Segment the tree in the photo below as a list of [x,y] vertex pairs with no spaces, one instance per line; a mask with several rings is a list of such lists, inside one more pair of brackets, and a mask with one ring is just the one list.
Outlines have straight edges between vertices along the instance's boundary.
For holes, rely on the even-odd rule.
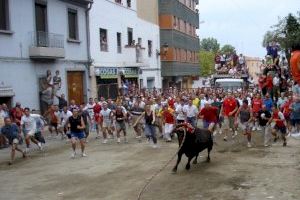
[[271,42],[276,42],[280,44],[281,49],[285,54],[288,60],[289,60],[291,52],[292,49],[300,45],[300,12],[298,12],[298,16],[294,16],[293,14],[289,14],[289,15],[283,18],[279,18],[278,22],[276,25],[272,26],[270,30],[265,33],[264,38],[262,43],[263,47],[265,47]]
[[217,40],[217,39],[210,37],[212,38],[205,38],[200,41],[200,50],[204,51],[208,51],[213,52],[215,53],[219,51],[220,47],[220,45]]
[[231,46],[233,45],[227,44],[225,45],[221,48],[221,53],[224,54],[231,54],[235,52],[235,50],[236,52],[235,47]]
[[203,50],[199,52],[200,62],[201,76],[202,76],[206,77],[214,73],[214,63],[215,53],[210,51],[203,51]]

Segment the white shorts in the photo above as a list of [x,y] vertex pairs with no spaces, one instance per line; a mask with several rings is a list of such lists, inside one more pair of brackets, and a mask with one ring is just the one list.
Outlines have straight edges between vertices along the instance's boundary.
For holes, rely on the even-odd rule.
[[105,128],[110,128],[112,124],[110,121],[103,121],[102,127]]
[[174,124],[170,124],[166,123],[165,122],[164,131],[166,134],[170,134],[173,130],[174,126]]
[[248,131],[252,129],[252,123],[246,123],[248,122],[241,123],[240,121],[239,126],[243,131],[249,130]]
[[13,139],[12,143],[14,144],[18,144],[19,142],[20,141],[16,138],[14,139]]

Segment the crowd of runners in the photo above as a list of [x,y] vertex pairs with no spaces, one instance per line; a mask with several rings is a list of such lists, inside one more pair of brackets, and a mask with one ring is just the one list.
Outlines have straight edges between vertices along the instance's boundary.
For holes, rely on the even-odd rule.
[[[59,137],[63,140],[68,140],[72,146],[72,158],[76,158],[76,142],[80,143],[81,151],[81,156],[86,157],[85,146],[90,138],[90,132],[95,132],[97,138],[104,144],[113,142],[120,143],[128,143],[128,128],[132,127],[135,139],[140,142],[145,137],[154,148],[158,147],[158,139],[162,138],[166,142],[172,142],[174,136],[172,132],[176,124],[187,123],[195,127],[209,129],[214,138],[221,134],[225,141],[234,138],[240,133],[244,134],[249,148],[253,146],[252,133],[261,134],[263,138],[263,144],[266,148],[281,139],[283,146],[287,145],[287,136],[299,136],[300,128],[300,88],[298,84],[300,79],[295,78],[295,74],[300,74],[297,70],[291,67],[294,80],[286,68],[284,60],[271,54],[263,65],[260,80],[255,88],[239,88],[235,90],[220,88],[202,88],[186,90],[182,89],[170,88],[162,92],[157,90],[147,91],[142,91],[135,95],[129,94],[119,96],[116,100],[101,98],[89,98],[88,102],[80,104],[72,99],[69,103],[64,99],[64,95],[58,96],[59,104],[50,106],[48,110],[42,115],[35,114],[28,108],[23,108],[19,102],[15,107],[9,110],[5,104],[0,106],[0,124],[1,128],[0,143],[1,147],[12,146],[10,165],[14,160],[16,150],[26,157],[33,143],[42,150],[45,142],[44,133],[46,124],[50,132],[50,138]],[[290,65],[298,66],[299,60],[295,59]],[[21,149],[20,145],[25,141],[25,150]]]

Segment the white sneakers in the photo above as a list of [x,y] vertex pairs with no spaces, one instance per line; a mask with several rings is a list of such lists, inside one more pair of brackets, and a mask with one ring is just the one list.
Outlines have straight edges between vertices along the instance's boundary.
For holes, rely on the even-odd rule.
[[226,141],[227,141],[227,136],[224,136],[223,140]]
[[251,148],[252,146],[250,142],[248,142],[247,145],[248,148]]
[[74,152],[71,154],[71,158],[74,159],[76,155],[76,152]]
[[107,139],[103,139],[102,143],[105,144],[107,143]]
[[40,152],[41,151],[43,150],[42,145],[41,141],[40,143],[39,141],[38,144],[37,144],[39,148]]
[[87,157],[88,156],[84,153],[83,152],[81,156],[83,157]]
[[120,143],[121,141],[121,139],[119,138],[117,138],[117,143]]
[[237,131],[234,131],[234,135],[233,133],[232,138],[234,138],[238,135]]
[[[76,152],[74,152],[71,154],[71,158],[74,159],[75,159],[76,155]],[[87,157],[87,156],[84,152],[83,154],[82,152],[81,157]]]

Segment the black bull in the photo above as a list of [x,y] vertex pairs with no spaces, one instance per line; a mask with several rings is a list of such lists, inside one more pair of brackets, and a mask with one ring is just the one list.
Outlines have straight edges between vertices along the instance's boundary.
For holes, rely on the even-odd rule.
[[[197,160],[199,153],[206,149],[208,150],[208,153],[207,162],[210,162],[210,151],[212,150],[213,144],[212,134],[209,130],[196,128],[194,132],[192,133],[188,132],[188,131],[184,132],[182,128],[178,128],[173,131],[177,134],[179,145],[181,147],[178,152],[178,157],[177,162],[174,168],[173,167],[173,172],[177,171],[178,164],[180,163],[183,154],[185,154],[188,158],[188,162],[186,166],[186,170],[190,170],[190,164],[191,160],[195,157],[194,161],[192,162],[197,165]],[[184,133],[186,134],[185,140],[183,141],[184,137]],[[183,144],[181,143],[184,142]]]

